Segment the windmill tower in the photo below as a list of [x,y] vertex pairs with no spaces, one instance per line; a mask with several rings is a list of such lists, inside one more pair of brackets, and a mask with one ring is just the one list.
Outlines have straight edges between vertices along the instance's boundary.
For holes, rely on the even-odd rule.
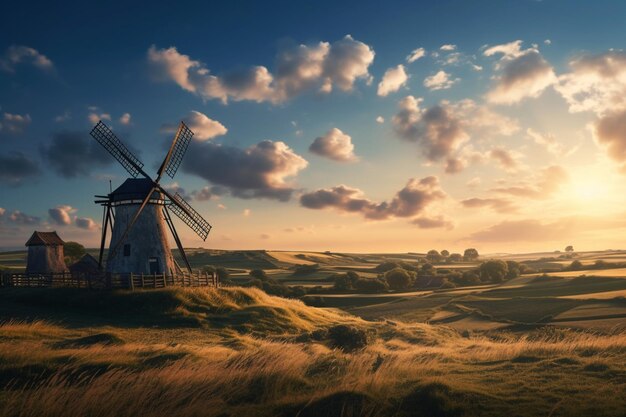
[[168,241],[167,228],[173,236],[187,269],[191,273],[191,268],[169,212],[177,216],[205,241],[212,226],[177,193],[173,196],[159,184],[164,171],[173,179],[178,170],[193,134],[193,133],[182,121],[154,180],[143,170],[143,163],[133,155],[106,125],[101,120],[89,133],[132,175],[123,184],[106,196],[97,196],[96,203],[103,206],[103,220],[100,253],[98,263],[101,269],[108,228],[112,229],[106,268],[106,272],[123,274],[132,273],[163,274],[171,276],[180,269],[173,258]]

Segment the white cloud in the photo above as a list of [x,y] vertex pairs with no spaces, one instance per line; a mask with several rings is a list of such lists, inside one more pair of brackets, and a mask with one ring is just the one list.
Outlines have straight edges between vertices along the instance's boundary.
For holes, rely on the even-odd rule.
[[55,208],[49,209],[48,213],[53,222],[58,225],[68,225],[72,223],[72,215],[78,210],[68,205],[60,205]]
[[453,44],[445,44],[440,47],[440,50],[445,51],[452,51],[456,50],[457,46]]
[[390,68],[385,72],[380,83],[379,82],[377,93],[380,96],[386,96],[391,93],[398,91],[402,86],[406,85],[408,78],[404,65],[401,64],[396,67]]
[[123,125],[130,125],[131,123],[131,114],[127,112],[128,113],[124,113],[119,119],[119,122]]
[[511,104],[516,103],[526,98],[536,98],[548,87],[554,84],[557,80],[552,66],[542,57],[537,48],[533,47],[523,50],[521,48],[522,41],[518,40],[510,43],[494,46],[486,49],[483,53],[486,57],[501,54],[502,56],[496,65],[496,70],[500,73],[496,78],[495,86],[486,96],[489,102],[500,104]]
[[[213,120],[201,112],[196,111],[192,111],[182,119],[185,123],[194,134],[193,138],[197,140],[204,141],[212,139],[218,136],[225,135],[228,131],[228,129],[218,121]],[[178,125],[163,125],[160,131],[171,133],[176,132]]]
[[439,70],[436,74],[426,77],[423,82],[424,86],[431,90],[436,90],[447,89],[449,88],[460,80],[459,78],[454,79],[450,79],[450,74],[449,74],[442,70]]
[[274,75],[265,66],[254,66],[244,70],[213,76],[203,63],[178,52],[177,48],[157,49],[154,45],[148,49],[148,61],[158,79],[164,81],[169,80],[173,81],[185,90],[196,94],[205,99],[218,99],[225,103],[231,100],[239,101],[246,100],[261,102],[282,103],[306,91],[315,90],[324,93],[330,93],[335,87],[343,91],[351,91],[356,81],[360,79],[372,81],[368,69],[374,59],[374,51],[367,45],[347,35],[342,39],[333,43],[321,42],[313,46],[301,45],[281,51],[278,56]]
[[64,113],[55,117],[54,120],[55,122],[59,123],[67,121],[71,119],[71,114],[69,111],[65,111]]
[[376,118],[376,122],[380,124],[383,124],[385,121],[384,117],[380,116],[377,116]]
[[340,162],[351,162],[356,160],[357,158],[354,153],[354,145],[352,144],[351,137],[337,128],[332,128],[323,136],[316,138],[309,148],[310,151],[318,155]]
[[18,114],[4,113],[0,125],[0,131],[7,131],[14,134],[22,133],[26,128],[32,121],[32,120],[29,114],[22,115]]
[[23,46],[11,45],[0,59],[0,70],[13,73],[18,65],[23,64],[29,64],[45,71],[52,71],[54,68],[53,62],[34,48]]
[[75,219],[75,222],[76,226],[82,229],[89,230],[95,230],[99,227],[96,222],[92,219],[87,217],[80,217]]
[[406,58],[407,63],[412,63],[416,61],[425,56],[426,52],[424,48],[420,47],[421,48],[414,49]]
[[96,107],[90,107],[91,112],[88,115],[88,120],[89,120],[91,124],[96,124],[101,120],[106,120],[110,121],[112,116],[108,113],[99,112],[98,108]]

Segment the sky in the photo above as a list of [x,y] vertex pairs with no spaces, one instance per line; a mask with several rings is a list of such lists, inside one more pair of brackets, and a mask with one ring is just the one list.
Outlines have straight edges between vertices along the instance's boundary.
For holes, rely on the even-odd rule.
[[176,226],[186,247],[363,252],[421,252],[432,249],[460,252],[472,246],[482,253],[563,250],[568,244],[579,250],[622,249],[626,226],[626,33],[623,29],[626,3],[611,1],[516,1],[360,2],[185,2],[142,5],[137,2],[38,4],[26,1],[3,6],[0,16],[0,248],[21,248],[33,230],[56,230],[62,238],[97,248],[101,233],[102,209],[92,197],[119,186],[129,174],[89,136],[90,129],[102,119],[145,165],[149,174],[156,173],[181,119],[195,132],[178,174],[161,182],[166,188],[178,192],[214,226],[206,242],[178,221]]

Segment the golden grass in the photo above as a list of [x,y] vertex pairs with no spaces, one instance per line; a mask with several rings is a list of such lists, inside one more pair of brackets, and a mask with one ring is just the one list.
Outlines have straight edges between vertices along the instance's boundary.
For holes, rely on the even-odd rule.
[[[213,320],[222,313],[259,312],[252,320],[289,320],[264,337],[247,331],[217,330],[211,327],[158,329],[109,325],[77,328],[42,321],[26,322],[8,321],[0,325],[0,383],[7,388],[0,392],[0,417],[17,416],[215,416],[324,415],[331,398],[348,393],[365,400],[367,406],[342,403],[346,415],[384,416],[389,415],[459,415],[461,409],[468,415],[594,415],[621,416],[626,408],[626,332],[602,334],[554,329],[530,331],[522,334],[503,332],[462,336],[450,328],[417,323],[369,322],[339,312],[308,307],[299,302],[277,298],[253,289],[231,288],[211,291],[175,290],[181,308],[189,314],[203,314]],[[347,353],[331,349],[322,342],[296,343],[299,334],[339,323],[350,324],[370,332],[372,342],[362,351]]]

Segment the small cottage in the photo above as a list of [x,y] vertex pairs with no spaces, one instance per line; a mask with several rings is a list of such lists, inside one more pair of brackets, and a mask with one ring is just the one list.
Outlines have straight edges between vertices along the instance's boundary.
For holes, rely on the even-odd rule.
[[55,231],[51,232],[41,232],[35,231],[25,245],[28,247],[28,252],[26,272],[28,274],[32,273],[37,274],[62,273],[68,271],[64,258],[64,243]]
[[80,260],[69,266],[70,272],[73,278],[82,277],[90,277],[98,275],[100,273],[100,269],[97,261],[94,257],[87,253],[81,257]]

